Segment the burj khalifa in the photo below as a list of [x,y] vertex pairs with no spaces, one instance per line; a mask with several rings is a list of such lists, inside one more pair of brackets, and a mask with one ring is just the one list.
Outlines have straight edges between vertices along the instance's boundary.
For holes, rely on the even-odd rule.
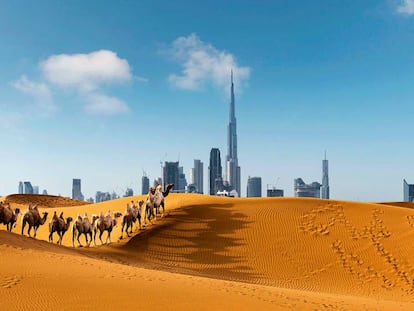
[[226,180],[228,183],[231,190],[236,190],[239,197],[241,196],[241,169],[239,165],[238,167],[237,147],[236,118],[235,115],[235,101],[234,92],[233,73],[231,70],[231,90],[230,109],[228,129],[228,137],[227,141],[228,145],[226,161]]

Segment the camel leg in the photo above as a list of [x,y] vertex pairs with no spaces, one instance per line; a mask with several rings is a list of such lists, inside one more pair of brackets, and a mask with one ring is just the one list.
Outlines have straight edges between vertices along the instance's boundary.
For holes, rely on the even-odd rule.
[[[125,228],[126,222],[124,218],[122,225],[121,232],[120,240],[121,239],[122,241],[123,238],[124,226]],[[129,237],[128,233],[127,234]]]
[[32,227],[29,222],[28,229],[28,236],[31,237],[30,232]]
[[98,230],[94,229],[93,242],[94,240],[94,246],[96,246],[96,235],[97,231]]
[[109,245],[111,242],[111,237],[110,239],[111,233],[112,230],[110,230],[112,229],[108,230],[108,235],[106,241],[107,244],[109,239]]
[[[85,233],[86,243],[87,245],[88,243],[88,247],[91,245],[92,241],[92,231],[91,231],[87,233]],[[88,241],[88,233],[90,238],[89,243]]]
[[164,201],[162,201],[160,205],[161,208],[162,206],[162,211],[161,218],[164,217],[165,207]]
[[26,223],[24,219],[22,223],[21,234],[24,235],[24,228]]
[[37,231],[38,227],[36,226],[34,226],[34,238],[36,238]]
[[74,241],[75,239],[76,230],[73,229],[72,232],[72,246],[75,247]]
[[103,230],[100,230],[100,233],[99,238],[101,242],[101,246],[102,245],[104,244],[102,240],[102,238]]
[[53,231],[51,231],[49,235],[49,243],[53,243]]
[[79,246],[79,247],[83,247],[83,246],[80,241],[80,238],[81,234],[79,231],[77,235],[77,239]]

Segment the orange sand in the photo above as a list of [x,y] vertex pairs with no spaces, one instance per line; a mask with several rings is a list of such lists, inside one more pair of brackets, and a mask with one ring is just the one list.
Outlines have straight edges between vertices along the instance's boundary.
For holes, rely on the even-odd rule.
[[[105,309],[228,310],[232,309],[249,310],[327,310],[331,309],[352,310],[412,310],[414,306],[414,209],[399,207],[399,203],[379,204],[328,200],[288,198],[235,199],[186,194],[172,194],[166,199],[167,216],[138,232],[131,238],[119,240],[121,225],[113,231],[111,245],[83,248],[72,248],[70,229],[65,235],[62,247],[47,243],[49,221],[54,210],[75,218],[77,214],[87,211],[89,215],[107,210],[124,212],[127,202],[143,198],[142,196],[80,206],[68,201],[68,207],[55,207],[60,198],[49,196],[42,204],[50,214],[46,223],[38,230],[38,240],[20,236],[21,219],[12,234],[0,231],[0,297],[5,298],[10,309],[50,309],[58,306],[64,309],[73,309],[81,303],[83,309]],[[12,201],[12,206],[23,208],[24,204],[42,199],[26,195]]]

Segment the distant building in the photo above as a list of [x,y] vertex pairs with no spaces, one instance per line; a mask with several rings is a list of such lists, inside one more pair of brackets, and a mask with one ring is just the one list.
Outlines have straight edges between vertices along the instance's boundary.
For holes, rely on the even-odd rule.
[[46,189],[44,189],[42,193],[44,195],[48,195],[48,193]]
[[226,180],[228,184],[230,189],[236,190],[237,196],[241,196],[241,169],[238,164],[237,147],[237,133],[236,128],[235,105],[234,87],[233,78],[233,73],[231,70],[231,76],[230,99],[230,108],[228,128],[227,135],[228,133],[227,144],[227,151],[228,149],[226,160]]
[[180,179],[179,172],[179,163],[178,161],[176,162],[166,162],[164,163],[163,172],[163,176],[164,186],[170,183],[174,183],[174,185],[178,188],[176,188],[178,191],[179,187],[179,177]]
[[94,203],[94,200],[91,196],[90,198],[86,200],[86,201],[90,203]]
[[27,181],[25,181],[24,184],[24,194],[32,194],[34,193],[33,188],[31,184],[31,182]]
[[414,202],[414,184],[408,184],[406,180],[404,178],[403,181],[403,189],[404,201],[407,202]]
[[317,182],[313,182],[310,184],[305,184],[303,180],[300,178],[296,178],[298,179],[294,179],[294,191],[295,197],[307,197],[320,198],[320,192],[321,184]]
[[141,194],[148,194],[149,190],[149,185],[150,181],[148,177],[144,174],[142,177],[142,189]]
[[111,195],[111,200],[114,200],[119,198],[119,196],[114,190]]
[[267,189],[267,197],[283,197],[284,195],[284,191],[281,189],[271,188],[273,189]]
[[133,196],[133,189],[129,188],[127,188],[125,193],[124,196],[124,197],[128,197]]
[[187,186],[187,182],[183,167],[179,167],[178,172],[179,170],[179,174],[178,185],[177,190],[180,192],[184,192]]
[[212,195],[216,195],[218,191],[222,191],[223,189],[223,185],[222,170],[221,161],[220,150],[217,148],[212,148],[210,152],[209,169],[209,194]]
[[81,191],[81,179],[73,179],[72,192],[72,199],[76,200],[80,200],[83,201],[84,199],[84,197]]
[[197,193],[197,186],[194,184],[190,184],[186,186],[188,187],[187,188],[186,192],[189,193]]
[[247,185],[247,197],[261,197],[262,195],[262,181],[261,177],[250,177],[249,175]]
[[330,197],[329,186],[328,167],[328,161],[326,158],[326,151],[325,154],[325,158],[322,162],[322,178],[321,197],[323,199],[329,199]]
[[195,159],[194,162],[194,168],[192,168],[191,173],[190,183],[195,185],[196,189],[196,191],[194,192],[201,193],[202,195],[203,191],[203,162],[200,160]]
[[33,186],[33,194],[39,194],[39,186]]
[[23,182],[20,181],[19,183],[18,190],[18,194],[24,194],[24,186]]
[[111,196],[109,192],[103,192],[97,191],[95,197],[95,202],[97,203],[106,201],[111,200]]

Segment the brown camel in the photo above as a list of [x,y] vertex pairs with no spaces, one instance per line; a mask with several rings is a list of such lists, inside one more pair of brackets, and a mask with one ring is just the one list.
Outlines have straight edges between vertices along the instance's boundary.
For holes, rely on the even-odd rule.
[[39,227],[45,223],[47,218],[48,212],[43,212],[43,217],[41,218],[36,204],[33,208],[30,204],[29,207],[27,211],[22,215],[22,227],[21,232],[22,236],[24,233],[24,229],[27,222],[28,226],[28,234],[30,238],[30,233],[32,226],[34,229],[34,237],[36,237],[36,234]]
[[67,216],[66,221],[63,216],[63,211],[58,218],[58,215],[57,217],[56,211],[55,211],[52,219],[49,224],[49,232],[50,230],[49,238],[49,242],[53,243],[53,232],[57,232],[59,239],[57,243],[57,244],[61,245],[62,243],[63,237],[66,231],[68,230],[69,226],[73,219],[72,217],[68,217]]
[[156,213],[159,214],[160,212],[159,210],[161,206],[163,210],[161,216],[162,217],[164,216],[165,208],[164,198],[168,196],[170,191],[174,186],[174,184],[173,183],[165,185],[167,186],[164,192],[162,190],[162,186],[160,185],[157,186],[156,190],[156,194],[155,205]]
[[[73,247],[75,247],[75,243],[74,242],[76,237],[80,248],[82,245],[79,239],[82,234],[84,234],[87,245],[89,246],[92,241],[92,233],[95,226],[95,222],[99,217],[96,215],[92,215],[92,224],[89,220],[89,219],[86,212],[82,218],[79,214],[75,222],[73,223],[72,228],[72,243]],[[90,241],[88,241],[88,234],[90,237]]]
[[114,212],[113,214],[114,218],[112,218],[109,210],[105,216],[104,216],[103,212],[101,212],[99,217],[96,222],[96,225],[94,229],[94,243],[96,247],[96,234],[99,229],[99,233],[100,231],[99,238],[100,240],[102,245],[104,244],[102,240],[102,235],[104,231],[108,231],[108,235],[105,244],[109,242],[110,244],[111,242],[111,238],[110,240],[111,233],[113,229],[117,224],[117,219],[122,216],[122,213],[118,212]]
[[13,230],[11,229],[15,227],[17,221],[17,217],[20,212],[20,208],[15,208],[14,210],[11,208],[10,203],[7,203],[3,204],[3,202],[0,202],[0,223],[2,223],[7,226],[6,227],[7,231],[11,232]]
[[[139,224],[139,228],[141,231],[141,209],[144,202],[143,200],[140,200],[138,204],[139,204],[138,208],[133,202],[132,200],[131,205],[127,205],[126,211],[124,216],[123,217],[121,234],[120,239],[123,239],[124,226],[128,237],[132,234],[133,224],[138,220]],[[128,229],[130,229],[129,233]]]

